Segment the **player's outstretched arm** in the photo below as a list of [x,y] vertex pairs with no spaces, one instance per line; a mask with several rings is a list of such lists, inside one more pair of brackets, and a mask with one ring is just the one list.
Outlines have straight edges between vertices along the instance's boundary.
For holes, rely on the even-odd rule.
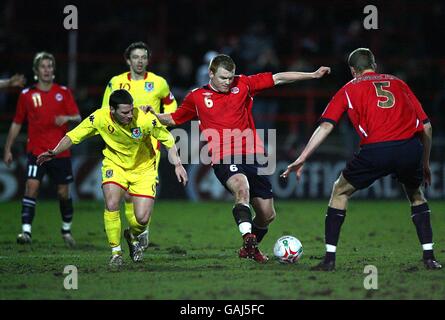
[[286,171],[279,176],[286,179],[291,172],[295,171],[297,176],[298,181],[301,177],[303,166],[306,161],[309,157],[327,137],[333,129],[334,125],[328,122],[322,122],[319,126],[314,132],[309,141],[299,157],[292,163],[288,166]]
[[154,109],[150,106],[144,106],[140,108],[146,113],[149,112],[153,114],[158,119],[160,123],[166,126],[175,126],[176,124],[172,117],[170,113],[156,113]]
[[295,72],[291,71],[287,72],[283,72],[277,73],[273,75],[274,84],[277,85],[292,83],[296,81],[315,79],[322,78],[325,74],[329,74],[331,71],[330,67],[327,67],[323,66],[314,72],[309,73],[307,72]]
[[59,141],[59,142],[55,148],[41,154],[37,157],[37,165],[40,165],[47,161],[48,161],[52,159],[57,155],[70,148],[73,144],[70,138],[66,135]]
[[175,166],[175,173],[179,182],[183,184],[184,187],[186,185],[188,180],[188,176],[186,171],[182,164],[179,156],[177,150],[176,145],[173,145],[172,147],[168,149],[169,162]]
[[80,114],[75,114],[77,115],[63,115],[55,117],[55,123],[57,126],[61,126],[68,122],[78,123],[82,121]]

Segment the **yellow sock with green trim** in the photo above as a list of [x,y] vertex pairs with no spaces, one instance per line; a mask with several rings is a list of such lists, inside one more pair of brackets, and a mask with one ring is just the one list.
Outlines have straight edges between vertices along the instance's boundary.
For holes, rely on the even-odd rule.
[[109,244],[112,249],[113,253],[121,250],[117,250],[118,246],[120,249],[121,229],[120,211],[108,211],[106,208],[104,211],[104,223],[105,229]]

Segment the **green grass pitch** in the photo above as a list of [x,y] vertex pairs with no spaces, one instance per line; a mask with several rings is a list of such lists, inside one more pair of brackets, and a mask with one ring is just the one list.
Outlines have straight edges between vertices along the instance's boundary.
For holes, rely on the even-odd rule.
[[[330,273],[309,271],[310,267],[318,263],[324,252],[324,218],[327,201],[276,201],[277,217],[260,247],[271,257],[274,241],[283,234],[291,234],[300,239],[304,248],[304,257],[295,265],[283,265],[272,259],[264,266],[249,260],[240,260],[236,254],[242,242],[231,213],[232,203],[223,202],[190,203],[182,201],[157,200],[151,226],[151,245],[145,254],[143,263],[134,264],[129,260],[127,244],[122,240],[125,265],[119,272],[108,270],[109,250],[103,228],[103,203],[88,201],[75,202],[73,233],[77,242],[75,250],[64,247],[59,231],[61,222],[57,201],[39,201],[33,227],[33,245],[27,246],[16,245],[16,236],[20,229],[20,202],[0,203],[0,299],[185,299],[223,300],[363,299],[445,299],[445,270],[433,271],[424,270],[421,260],[421,251],[406,201],[351,201],[343,227],[337,252],[337,271]],[[436,258],[445,263],[445,201],[431,202]],[[78,290],[66,290],[63,284],[66,276],[63,272],[66,265],[75,265],[78,271]],[[378,290],[366,290],[363,285],[366,275],[363,268],[367,265],[374,265],[377,269]],[[122,213],[123,228],[127,225]]]

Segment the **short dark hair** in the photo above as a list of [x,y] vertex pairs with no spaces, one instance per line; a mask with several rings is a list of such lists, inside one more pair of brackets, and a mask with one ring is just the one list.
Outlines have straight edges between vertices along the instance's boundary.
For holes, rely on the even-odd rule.
[[147,44],[141,41],[137,42],[135,42],[130,44],[126,49],[124,53],[124,56],[125,60],[131,59],[130,58],[131,52],[136,49],[143,49],[147,51],[147,56],[149,60],[151,56],[151,51]]
[[351,52],[348,58],[348,62],[349,66],[354,68],[356,71],[360,72],[367,69],[371,69],[375,70],[376,68],[375,58],[373,54],[370,49],[366,48],[359,48]]
[[236,66],[234,62],[230,56],[223,54],[217,54],[211,61],[209,65],[209,69],[215,74],[219,67],[222,67],[227,70],[230,71],[235,70]]
[[37,73],[38,67],[41,61],[44,60],[48,60],[52,61],[53,68],[55,69],[56,65],[55,64],[55,60],[54,56],[51,53],[43,51],[42,52],[38,52],[34,57],[33,62],[33,69],[34,73]]
[[126,90],[122,89],[119,89],[112,92],[109,99],[109,105],[115,109],[117,109],[119,104],[133,104],[133,99],[130,93]]

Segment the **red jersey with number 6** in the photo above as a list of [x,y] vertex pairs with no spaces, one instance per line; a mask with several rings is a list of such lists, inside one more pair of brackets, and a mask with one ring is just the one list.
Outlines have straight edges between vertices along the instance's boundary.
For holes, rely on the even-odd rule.
[[198,118],[200,122],[200,128],[208,142],[208,147],[211,154],[213,163],[219,163],[221,159],[231,155],[264,154],[264,145],[256,130],[252,114],[253,98],[257,93],[265,89],[273,87],[274,83],[272,73],[262,73],[250,76],[240,75],[235,76],[228,93],[224,93],[213,90],[210,85],[195,89],[189,92],[180,106],[171,116],[177,125],[193,119]]
[[335,124],[338,122],[344,112],[347,111],[349,117],[354,127],[361,139],[360,144],[366,144],[409,139],[418,132],[423,130],[423,124],[429,122],[429,120],[417,98],[405,82],[392,75],[369,72],[355,78],[342,87],[335,95],[329,103],[322,115],[320,121],[326,121]]
[[[26,120],[28,124],[28,129],[27,152],[31,153],[36,156],[50,149],[53,149],[64,136],[68,130],[67,122],[61,126],[56,125],[55,120],[57,116],[70,116],[79,114],[79,110],[69,89],[54,83],[49,91],[44,91],[39,89],[35,86],[22,90],[18,100],[16,112],[13,122],[19,124],[23,124]],[[69,157],[71,151],[67,150],[57,155],[57,158]]]

